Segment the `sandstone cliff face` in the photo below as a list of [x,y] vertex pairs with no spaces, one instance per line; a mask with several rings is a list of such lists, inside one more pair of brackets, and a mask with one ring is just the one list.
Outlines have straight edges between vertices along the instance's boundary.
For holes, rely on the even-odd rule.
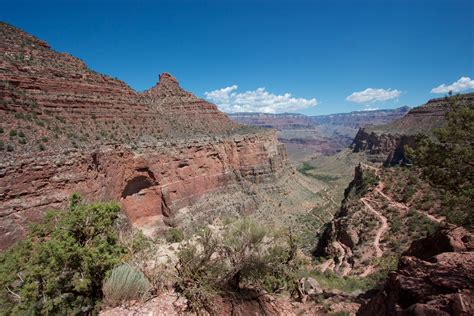
[[[277,142],[275,132],[248,130],[231,121],[213,105],[180,88],[177,80],[168,74],[162,74],[156,86],[142,93],[135,92],[123,82],[89,70],[83,62],[67,54],[55,52],[45,43],[5,23],[0,23],[0,97],[1,133],[0,162],[0,249],[4,249],[22,236],[28,223],[39,220],[45,210],[63,206],[72,192],[81,193],[88,201],[117,200],[122,204],[123,211],[134,225],[152,233],[169,225],[176,225],[185,218],[175,216],[176,211],[201,201],[201,209],[211,206],[201,199],[207,195],[232,189],[236,195],[248,184],[275,187],[284,174],[291,175],[292,170],[288,163],[285,148]],[[242,201],[236,200],[229,204],[235,209],[241,208]]]
[[378,291],[375,296],[359,309],[357,315],[468,315],[472,315],[474,311],[474,235],[463,228],[448,226],[429,237],[415,242],[401,259],[397,270],[391,273],[382,290]]
[[[370,161],[375,162],[384,162],[391,165],[403,163],[405,159],[404,146],[412,147],[415,145],[416,135],[422,133],[431,136],[434,129],[444,126],[446,115],[449,110],[449,100],[445,98],[429,100],[425,105],[410,110],[404,117],[389,124],[384,125],[368,126],[359,130],[351,146],[354,152],[366,152]],[[474,93],[459,95],[457,103],[474,105]]]
[[[67,54],[54,52],[46,43],[2,22],[0,28],[0,94],[1,98],[0,111],[4,135],[0,135],[5,147],[11,146],[11,151],[2,151],[1,155],[15,156],[15,154],[71,148],[83,148],[106,143],[148,144],[163,138],[180,138],[188,136],[211,135],[232,133],[239,127],[213,105],[180,88],[177,80],[168,74],[161,75],[159,84],[143,93],[136,92],[121,81],[92,71],[80,60]],[[22,132],[26,137],[22,138],[21,142],[5,137],[7,132],[12,129]],[[43,137],[55,140],[44,145],[42,151],[38,147],[38,141]]]
[[405,146],[414,147],[416,142],[416,135],[389,134],[389,133],[378,134],[375,132],[362,128],[357,133],[351,145],[354,152],[366,152],[369,161],[382,163],[383,162],[390,165],[398,164],[405,161],[405,154],[404,150]]
[[171,224],[173,220],[173,211],[193,203],[206,193],[225,189],[226,185],[240,181],[249,181],[255,183],[275,181],[279,174],[287,171],[286,153],[283,147],[277,144],[273,131],[256,135],[238,136],[229,139],[185,141],[178,143],[164,142],[162,146],[137,150],[120,146],[105,146],[92,152],[76,151],[66,154],[45,154],[34,157],[25,157],[17,160],[3,161],[0,170],[1,197],[0,212],[2,219],[0,233],[0,245],[4,247],[12,243],[21,236],[27,223],[39,217],[44,210],[62,206],[72,192],[81,193],[88,201],[103,200],[116,200],[122,203],[124,211],[132,223],[140,227],[144,225],[159,227],[166,223]]

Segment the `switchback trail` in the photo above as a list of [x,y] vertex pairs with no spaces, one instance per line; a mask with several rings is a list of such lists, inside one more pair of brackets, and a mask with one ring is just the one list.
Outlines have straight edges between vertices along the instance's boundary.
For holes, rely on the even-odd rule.
[[362,198],[361,199],[361,200],[370,212],[374,213],[378,218],[381,223],[381,225],[377,231],[376,234],[373,244],[376,252],[376,257],[378,258],[382,256],[383,252],[380,247],[380,240],[382,236],[388,229],[388,227],[387,218],[373,208],[370,204],[366,197]]

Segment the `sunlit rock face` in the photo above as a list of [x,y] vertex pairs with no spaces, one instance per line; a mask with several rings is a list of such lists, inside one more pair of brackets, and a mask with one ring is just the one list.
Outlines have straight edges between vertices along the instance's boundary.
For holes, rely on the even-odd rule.
[[132,224],[151,234],[168,225],[177,225],[174,215],[177,210],[192,205],[206,195],[227,190],[240,190],[244,182],[269,185],[275,184],[282,174],[293,172],[287,161],[285,148],[279,144],[274,131],[246,130],[231,120],[215,106],[182,89],[176,79],[167,73],[160,75],[159,83],[145,92],[136,92],[121,81],[92,71],[80,60],[67,54],[55,52],[45,43],[24,32],[5,23],[0,23],[0,89],[1,139],[5,147],[0,154],[0,249],[4,249],[23,236],[28,223],[40,220],[45,210],[66,206],[69,195],[77,191],[88,201],[116,200],[121,204],[124,213]]

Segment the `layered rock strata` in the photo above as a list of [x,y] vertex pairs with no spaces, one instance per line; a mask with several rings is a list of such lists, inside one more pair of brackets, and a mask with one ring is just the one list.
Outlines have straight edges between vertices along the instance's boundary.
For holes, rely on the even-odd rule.
[[357,111],[348,113],[344,113],[316,116],[309,116],[293,113],[274,114],[264,113],[235,113],[229,114],[230,118],[236,122],[247,125],[265,128],[275,128],[278,132],[278,140],[286,145],[289,152],[293,159],[302,160],[306,158],[310,159],[314,154],[332,155],[342,150],[350,145],[359,128],[369,124],[383,124],[390,123],[406,114],[410,108],[402,107],[397,109],[391,109],[371,111]]
[[[279,144],[274,131],[249,130],[233,122],[215,106],[182,89],[175,78],[166,73],[161,75],[159,84],[144,92],[136,92],[121,81],[92,71],[80,60],[67,54],[55,52],[44,42],[8,24],[0,23],[0,66],[0,112],[2,119],[0,123],[0,249],[6,248],[22,236],[28,224],[40,219],[45,210],[64,206],[71,193],[78,192],[88,201],[115,200],[120,202],[123,210],[132,224],[152,233],[167,225],[176,225],[187,218],[175,217],[177,210],[199,203],[200,210],[211,208],[203,197],[232,190],[237,196],[248,185],[278,188],[278,181],[293,172],[287,160],[285,148]],[[225,207],[236,209],[249,209],[238,200],[231,200]]]

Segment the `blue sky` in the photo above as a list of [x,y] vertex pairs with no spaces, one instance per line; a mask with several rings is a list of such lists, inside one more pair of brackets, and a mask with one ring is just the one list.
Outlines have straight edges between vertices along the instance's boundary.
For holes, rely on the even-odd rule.
[[413,106],[423,104],[427,99],[444,95],[444,87],[438,88],[439,94],[431,93],[432,89],[444,84],[449,85],[465,77],[461,82],[449,88],[466,88],[463,92],[474,91],[474,0],[447,0],[299,1],[45,1],[0,0],[0,18],[48,42],[55,50],[67,52],[85,61],[92,69],[123,80],[136,90],[143,90],[155,85],[159,72],[171,72],[180,82],[182,87],[203,98],[207,97],[227,110],[247,109],[279,112],[290,111],[316,115],[374,108],[392,108],[405,105]]

